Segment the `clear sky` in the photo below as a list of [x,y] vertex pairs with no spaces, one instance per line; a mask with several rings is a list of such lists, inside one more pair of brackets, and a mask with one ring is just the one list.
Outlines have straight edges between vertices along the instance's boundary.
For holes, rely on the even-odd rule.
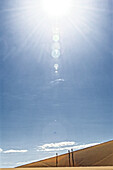
[[67,152],[67,149],[72,147],[75,150],[91,144],[104,142],[113,139],[113,61],[112,57],[113,51],[113,0],[72,0],[71,12],[66,16],[58,19],[58,25],[60,33],[61,56],[57,59],[58,69],[58,73],[55,73],[54,66],[56,59],[51,56],[51,47],[53,42],[52,37],[53,36],[52,29],[55,22],[55,18],[48,16],[43,10],[41,4],[41,0],[0,0],[0,131],[0,167],[14,167],[29,162],[42,159],[46,157],[54,156],[57,151],[59,154]]

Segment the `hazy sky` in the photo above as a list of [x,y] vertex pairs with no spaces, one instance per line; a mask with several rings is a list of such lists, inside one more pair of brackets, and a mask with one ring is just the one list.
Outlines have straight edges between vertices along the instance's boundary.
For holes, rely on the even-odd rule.
[[70,15],[58,19],[58,25],[60,32],[61,55],[57,61],[59,65],[59,70],[57,75],[54,71],[54,65],[56,61],[51,55],[52,37],[52,29],[56,18],[52,18],[43,11],[41,4],[41,0],[0,0],[0,131],[0,167],[14,167],[29,162],[45,158],[45,157],[54,156],[57,151],[59,154],[67,152],[68,147],[75,150],[83,147],[87,144],[98,143],[113,139],[113,61],[112,57],[113,51],[113,0],[73,0]]

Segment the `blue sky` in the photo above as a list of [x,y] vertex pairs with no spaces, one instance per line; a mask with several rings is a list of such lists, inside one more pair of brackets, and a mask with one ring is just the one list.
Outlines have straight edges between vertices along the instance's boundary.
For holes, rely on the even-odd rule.
[[113,139],[113,59],[112,61],[113,48],[113,0],[80,0],[72,1],[73,4],[70,15],[59,19],[60,38],[61,50],[61,55],[57,61],[59,65],[58,75],[54,71],[55,59],[51,57],[52,35],[52,28],[55,22],[54,18],[50,18],[42,9],[40,0],[9,0],[0,0],[0,75],[0,156],[0,167],[14,167],[25,163],[42,159],[50,156],[54,156],[57,151],[59,154],[67,152],[67,148],[79,149],[94,144],[99,143]]

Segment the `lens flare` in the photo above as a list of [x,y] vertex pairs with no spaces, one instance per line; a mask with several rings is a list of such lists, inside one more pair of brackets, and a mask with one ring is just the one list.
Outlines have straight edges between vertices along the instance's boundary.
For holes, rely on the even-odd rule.
[[55,64],[54,67],[56,71],[58,71],[59,65],[57,64]]
[[54,42],[58,42],[60,39],[59,35],[58,34],[54,34],[53,36],[53,40]]
[[56,59],[58,59],[60,56],[60,51],[56,49],[52,51],[52,57]]

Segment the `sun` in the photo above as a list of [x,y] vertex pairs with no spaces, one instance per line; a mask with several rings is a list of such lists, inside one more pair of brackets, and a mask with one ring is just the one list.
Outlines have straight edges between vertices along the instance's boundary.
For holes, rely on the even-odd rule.
[[61,17],[67,15],[70,11],[71,4],[71,0],[42,0],[42,5],[44,10],[49,16],[56,17]]

